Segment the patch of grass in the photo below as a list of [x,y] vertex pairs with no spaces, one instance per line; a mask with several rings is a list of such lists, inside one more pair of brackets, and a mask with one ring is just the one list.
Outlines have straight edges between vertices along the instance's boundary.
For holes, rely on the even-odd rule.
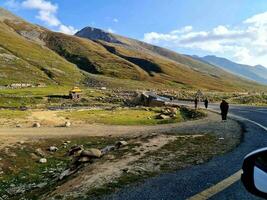
[[58,115],[65,117],[67,117],[72,120],[79,120],[84,121],[87,123],[96,123],[114,125],[153,125],[160,124],[173,123],[183,121],[183,118],[182,118],[180,113],[178,112],[175,118],[165,119],[157,119],[157,115],[159,115],[159,109],[153,109],[149,111],[142,109],[130,109],[126,108],[128,109],[105,110],[98,110],[78,111],[62,112]]
[[10,110],[0,110],[0,118],[9,119],[23,119],[27,118],[30,114],[30,111],[26,111]]
[[[80,137],[76,138],[72,137],[67,138],[51,139],[45,139],[37,141],[33,143],[17,144],[14,146],[9,148],[7,153],[6,150],[0,151],[0,158],[2,158],[1,165],[1,169],[4,173],[0,175],[0,196],[8,195],[8,199],[21,199],[24,197],[28,199],[38,199],[41,195],[55,187],[59,183],[55,180],[71,161],[71,158],[65,155],[69,148],[75,144],[82,145],[86,148],[98,148],[100,149],[108,145],[114,144],[120,138],[110,137]],[[45,158],[47,158],[47,163],[41,164],[30,155],[35,152],[38,147],[45,153]],[[9,194],[8,191],[12,188],[21,188],[24,192],[16,194]],[[54,153],[52,153],[46,150],[51,146],[56,146],[60,149]],[[67,148],[63,148],[63,142],[70,139],[71,143]],[[33,186],[41,183],[47,183],[47,185],[42,188],[37,188]],[[16,154],[13,157],[12,154]]]

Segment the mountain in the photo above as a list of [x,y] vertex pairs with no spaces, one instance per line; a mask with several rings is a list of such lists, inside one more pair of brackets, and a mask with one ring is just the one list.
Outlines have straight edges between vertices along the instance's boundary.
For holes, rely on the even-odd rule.
[[[267,84],[267,68],[264,67],[260,65],[253,66],[241,64],[236,63],[224,58],[213,56],[206,56],[204,57],[198,57],[200,58],[198,59],[217,66],[221,68],[237,75],[242,76],[248,79],[256,81],[263,84]],[[198,58],[196,57],[195,57],[196,59]]]
[[78,32],[73,36],[51,31],[43,27],[29,23],[22,19],[3,9],[0,9],[0,85],[15,83],[45,83],[49,85],[69,85],[88,84],[95,81],[101,84],[117,87],[146,88],[203,89],[221,91],[234,91],[257,90],[264,89],[261,85],[239,77],[220,69],[214,66],[163,48],[151,45],[140,41],[109,33],[96,28],[87,27]]

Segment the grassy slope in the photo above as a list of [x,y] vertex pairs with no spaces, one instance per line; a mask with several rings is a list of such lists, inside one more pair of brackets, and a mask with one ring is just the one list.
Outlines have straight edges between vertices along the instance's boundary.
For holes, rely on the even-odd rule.
[[[149,45],[138,41],[120,37],[119,39],[127,45],[123,45],[101,42],[94,42],[90,40],[53,32],[38,26],[30,24],[22,20],[16,19],[18,21],[8,20],[0,21],[0,67],[0,84],[7,84],[15,82],[30,82],[35,83],[44,82],[48,84],[78,84],[83,80],[85,72],[91,73],[86,75],[89,79],[93,78],[105,83],[105,85],[127,87],[127,83],[132,88],[164,88],[204,89],[222,91],[262,90],[264,88],[253,82],[246,81],[216,68],[210,65],[196,61],[192,59],[162,48]],[[92,73],[97,74],[97,76],[93,76]]]
[[75,65],[71,64],[51,50],[35,42],[28,40],[20,35],[13,31],[10,27],[22,28],[24,26],[26,30],[28,24],[20,23],[11,23],[6,21],[4,22],[0,22],[0,51],[1,51],[15,58],[7,60],[8,59],[0,55],[1,73],[2,77],[0,81],[0,84],[6,84],[15,82],[19,82],[36,83],[43,82],[49,84],[74,84],[80,82],[82,76],[78,69]]
[[[111,52],[119,56],[129,60],[133,62],[139,63],[139,66],[144,69],[148,66],[147,71],[153,76],[152,80],[159,82],[170,83],[179,83],[185,87],[190,88],[203,88],[211,90],[224,91],[244,90],[249,89],[264,89],[258,84],[245,80],[216,68],[210,65],[205,64],[186,57],[184,56],[180,56],[180,62],[169,59],[155,54],[156,53],[150,52],[144,53],[145,50],[140,51],[140,47],[135,49],[129,48],[126,46],[98,41],[102,44]],[[150,62],[141,62],[145,60]],[[177,53],[177,58],[179,55]]]

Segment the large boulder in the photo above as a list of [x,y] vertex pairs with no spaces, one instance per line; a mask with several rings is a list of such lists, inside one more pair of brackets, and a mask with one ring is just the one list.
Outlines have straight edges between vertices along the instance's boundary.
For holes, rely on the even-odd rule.
[[68,154],[69,156],[76,155],[78,154],[79,156],[80,154],[83,150],[83,146],[72,146],[70,150],[69,149]]
[[36,128],[40,128],[41,127],[40,123],[37,122],[33,124],[33,127]]
[[91,148],[87,150],[83,150],[80,155],[82,157],[88,157],[95,158],[99,158],[103,155],[102,154],[101,150],[95,148]]
[[125,141],[121,140],[121,141],[116,142],[115,146],[116,148],[120,148],[129,144]]
[[58,151],[58,148],[55,146],[51,146],[47,149],[51,152],[55,152]]

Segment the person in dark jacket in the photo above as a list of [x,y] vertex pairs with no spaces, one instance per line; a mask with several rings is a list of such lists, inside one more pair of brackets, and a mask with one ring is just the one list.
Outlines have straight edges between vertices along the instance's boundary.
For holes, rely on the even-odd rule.
[[207,109],[208,108],[208,104],[209,102],[207,98],[204,100],[205,109],[206,108]]
[[199,108],[198,107],[198,98],[195,98],[194,102],[195,106],[195,109]]
[[222,119],[223,121],[227,120],[227,116],[229,108],[229,104],[224,100],[223,99],[220,105]]

